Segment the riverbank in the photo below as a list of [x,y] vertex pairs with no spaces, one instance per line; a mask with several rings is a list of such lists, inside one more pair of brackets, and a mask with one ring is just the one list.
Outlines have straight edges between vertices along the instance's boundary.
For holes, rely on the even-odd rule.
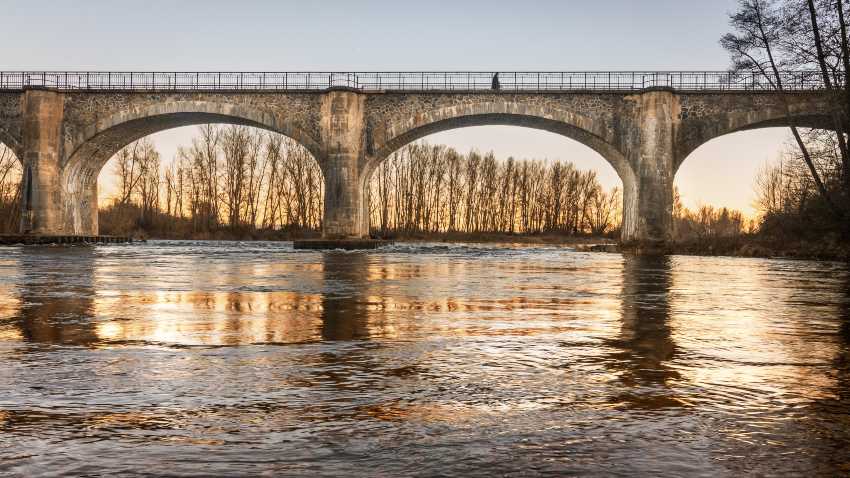
[[668,248],[668,253],[673,254],[708,256],[721,256],[767,258],[780,258],[814,260],[841,261],[850,261],[850,244],[835,237],[828,235],[816,241],[804,239],[775,238],[754,235],[728,238],[722,238],[711,240],[699,240],[683,241],[671,244]]
[[[537,234],[531,235],[496,233],[466,233],[454,232],[452,233],[417,234],[396,234],[388,235],[372,234],[373,239],[418,243],[425,242],[452,243],[496,243],[519,244],[545,244],[569,246],[602,244],[613,245],[617,243],[616,239],[610,237],[590,236],[580,236],[557,234]],[[132,236],[139,239],[180,240],[263,241],[291,241],[321,239],[321,231],[299,229],[279,230],[235,230],[223,229],[215,231],[182,234],[176,233],[148,233],[144,231],[136,231]]]
[[420,234],[379,235],[374,236],[383,239],[388,239],[400,242],[433,242],[456,243],[497,243],[520,244],[546,244],[567,246],[601,244],[617,244],[616,240],[610,237],[556,234],[532,234],[528,235],[500,233],[475,233],[448,232],[444,233]]
[[[663,254],[701,256],[719,256],[765,258],[783,258],[813,260],[850,261],[850,244],[840,241],[837,237],[826,236],[817,241],[800,239],[792,240],[752,235],[680,241],[669,244],[658,252]],[[616,239],[610,237],[590,236],[577,236],[550,234],[529,235],[442,233],[426,235],[405,235],[393,237],[394,241],[405,242],[487,243],[538,244],[548,244],[574,247],[581,251],[618,253],[622,251]]]

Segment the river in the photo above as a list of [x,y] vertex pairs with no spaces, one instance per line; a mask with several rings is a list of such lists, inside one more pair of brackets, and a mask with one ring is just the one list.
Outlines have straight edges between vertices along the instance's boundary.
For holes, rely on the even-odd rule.
[[231,476],[268,474],[290,476],[474,476],[653,475],[657,476],[834,475],[850,473],[850,269],[839,263],[708,257],[643,257],[577,252],[554,246],[403,244],[371,252],[294,252],[291,243],[155,241],[141,244],[82,247],[0,247],[0,476],[128,475]]

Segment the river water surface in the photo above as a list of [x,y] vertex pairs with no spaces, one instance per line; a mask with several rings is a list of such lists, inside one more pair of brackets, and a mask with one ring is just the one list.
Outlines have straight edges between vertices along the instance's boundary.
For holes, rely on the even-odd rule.
[[78,247],[0,247],[0,476],[121,475],[454,476],[619,475],[628,476],[847,475],[850,469],[850,276],[843,264],[761,259],[627,256],[578,252],[549,246],[403,244],[367,253],[294,251],[288,243],[181,242],[155,241],[143,244]]

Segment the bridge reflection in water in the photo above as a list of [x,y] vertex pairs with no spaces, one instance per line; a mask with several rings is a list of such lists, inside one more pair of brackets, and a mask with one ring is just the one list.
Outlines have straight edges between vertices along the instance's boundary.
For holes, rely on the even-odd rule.
[[[189,458],[184,465],[150,472],[202,471],[209,474],[245,474],[265,462],[273,470],[342,471],[354,460],[368,460],[374,473],[403,474],[415,471],[467,474],[486,465],[516,473],[533,468],[553,473],[590,471],[682,473],[785,470],[833,475],[848,465],[850,433],[845,414],[850,405],[850,274],[845,266],[823,263],[713,258],[663,257],[573,253],[550,247],[401,245],[379,253],[296,253],[287,245],[155,242],[131,247],[61,248],[8,248],[0,261],[0,379],[0,431],[16,440],[0,452],[12,456],[0,469],[25,474],[45,465],[80,475],[89,466],[116,471],[136,463],[160,463],[177,452]],[[63,453],[49,453],[36,444],[49,439]]]

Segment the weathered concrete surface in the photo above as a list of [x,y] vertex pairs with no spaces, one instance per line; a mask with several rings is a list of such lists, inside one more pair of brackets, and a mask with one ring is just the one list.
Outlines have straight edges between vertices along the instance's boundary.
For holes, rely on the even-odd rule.
[[368,236],[368,221],[364,216],[365,190],[364,176],[360,164],[365,152],[364,95],[349,91],[331,91],[322,96],[321,113],[321,155],[318,159],[325,179],[324,202],[323,236],[327,238],[356,238]]
[[215,122],[249,125],[288,135],[306,146],[323,170],[325,185],[324,235],[328,238],[356,238],[368,235],[368,214],[365,188],[375,168],[400,146],[433,133],[466,126],[499,124],[529,127],[564,135],[591,147],[610,163],[624,183],[623,243],[662,244],[670,235],[674,173],[689,154],[706,142],[721,135],[748,129],[789,124],[789,114],[799,126],[829,126],[831,96],[822,92],[798,93],[783,100],[778,94],[758,92],[679,93],[674,91],[514,93],[478,92],[361,92],[346,90],[288,93],[240,92],[157,93],[145,92],[64,92],[28,90],[0,93],[0,140],[14,149],[25,165],[23,230],[43,233],[96,235],[98,227],[96,178],[104,164],[122,147],[146,135],[174,127]]
[[38,90],[28,90],[23,97],[22,106],[21,140],[23,157],[22,206],[22,232],[40,234],[63,233],[61,214],[63,199],[60,182],[62,160],[64,152],[62,141],[62,135],[64,120],[64,99],[61,93]]

